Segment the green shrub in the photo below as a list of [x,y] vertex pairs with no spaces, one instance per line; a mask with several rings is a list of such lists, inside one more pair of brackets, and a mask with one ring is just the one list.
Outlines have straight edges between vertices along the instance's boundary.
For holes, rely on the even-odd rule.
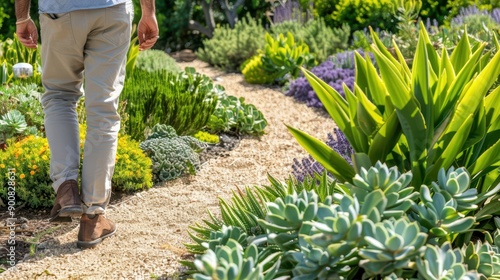
[[389,0],[371,0],[367,1],[355,0],[356,1],[348,0],[340,0],[336,5],[335,10],[331,15],[333,21],[338,25],[341,23],[350,25],[351,30],[362,30],[370,26],[375,29],[378,28],[394,32],[395,31],[396,21],[393,14],[393,1]]
[[[47,208],[52,207],[55,195],[49,174],[50,164],[50,151],[47,138],[31,135],[23,139],[8,146],[5,151],[0,150],[0,198],[7,199],[7,185],[9,168],[15,168],[16,198],[16,203],[19,205],[26,203],[27,207],[32,208]],[[121,136],[118,142],[117,155],[114,175],[112,179],[112,189],[115,191],[135,191],[150,188],[152,185],[152,180],[151,161],[141,150],[138,143],[130,139],[126,136]],[[83,149],[85,137],[85,127],[80,127],[81,159],[83,161]]]
[[315,57],[317,61],[325,61],[330,56],[340,51],[348,48],[348,42],[350,34],[350,27],[346,24],[342,25],[341,28],[331,28],[326,25],[324,19],[320,18],[319,19],[311,20],[303,25],[301,23],[294,21],[288,21],[273,25],[270,31],[274,34],[285,34],[288,32],[292,33],[296,41],[305,43],[309,47],[311,54]]
[[[301,42],[296,44],[292,33],[288,32],[286,38],[283,34],[279,34],[275,40],[269,33],[266,33],[266,47],[255,56],[257,57],[261,57],[262,64],[255,60],[258,58],[253,58],[245,64],[242,73],[246,81],[250,83],[251,82],[274,80],[281,82],[287,74],[294,78],[295,78],[299,75],[301,66],[310,67],[315,63],[314,58],[309,52],[308,46]],[[267,78],[257,78],[260,73],[266,76],[270,76]],[[262,70],[258,69],[262,66]]]
[[0,150],[0,196],[5,202],[7,198],[7,183],[9,179],[9,168],[15,168],[15,186],[16,204],[19,205],[25,203],[28,208],[37,208],[52,207],[55,196],[52,186],[52,181],[49,175],[49,164],[50,152],[47,139],[42,137],[31,135],[15,143],[8,143],[10,144],[5,151]]
[[198,50],[197,55],[199,59],[221,68],[228,72],[237,71],[242,63],[257,54],[257,50],[262,49],[265,43],[264,38],[265,31],[260,22],[250,17],[246,17],[238,21],[233,30],[228,26],[220,26],[215,29],[213,37],[203,41],[204,48]]
[[246,61],[242,64],[241,71],[244,77],[245,81],[251,84],[272,84],[275,80],[279,78],[278,73],[271,73],[267,72],[264,68],[262,59],[264,55],[261,52]]
[[159,50],[146,50],[139,52],[135,66],[137,70],[138,69],[144,70],[150,72],[161,70],[166,70],[171,73],[177,73],[181,71],[177,64],[175,60],[163,51]]
[[234,132],[240,134],[262,135],[267,124],[267,121],[260,110],[259,110],[252,104],[246,104],[243,97],[238,98],[234,96],[228,95],[222,97],[218,100],[216,108],[214,112],[210,117],[205,129],[211,133],[218,134],[222,132]]
[[223,91],[222,87],[214,85],[209,77],[196,73],[194,68],[187,68],[184,72],[173,74],[164,70],[152,72],[136,69],[126,82],[120,98],[126,102],[126,111],[129,117],[125,124],[127,133],[134,139],[143,140],[148,130],[158,123],[163,123],[174,127],[179,135],[192,135],[205,126],[215,109],[218,94]]
[[201,163],[198,153],[202,151],[206,148],[206,144],[190,136],[178,136],[172,126],[156,124],[152,129],[152,133],[145,141],[140,144],[140,148],[152,159],[154,181],[157,182],[174,179],[186,173],[193,174],[200,168]]
[[209,133],[204,131],[200,131],[193,135],[193,137],[203,142],[211,144],[215,144],[219,143],[220,140],[218,135]]

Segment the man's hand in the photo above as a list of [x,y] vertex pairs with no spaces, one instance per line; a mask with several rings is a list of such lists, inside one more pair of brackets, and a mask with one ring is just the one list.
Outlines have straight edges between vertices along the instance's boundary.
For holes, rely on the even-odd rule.
[[156,42],[159,37],[159,32],[158,25],[155,15],[151,16],[143,16],[140,21],[138,25],[138,30],[139,50],[143,51],[151,48]]
[[16,33],[20,42],[25,46],[29,48],[37,48],[38,35],[38,31],[36,26],[32,20],[28,18],[28,20],[20,22],[21,23],[16,23]]

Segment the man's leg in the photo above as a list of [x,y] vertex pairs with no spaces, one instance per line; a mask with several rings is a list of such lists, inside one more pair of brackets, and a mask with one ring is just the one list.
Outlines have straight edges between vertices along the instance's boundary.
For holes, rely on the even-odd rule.
[[77,183],[79,171],[80,155],[79,129],[76,108],[77,101],[82,95],[81,91],[83,78],[83,45],[76,43],[71,25],[71,14],[67,13],[54,20],[44,14],[40,14],[41,34],[43,39],[42,56],[42,79],[45,92],[41,99],[45,115],[45,128],[51,152],[50,175],[53,182],[53,187],[57,195],[51,214],[51,221],[71,221],[71,217],[80,217],[82,210]]
[[103,238],[114,234],[116,228],[113,223],[103,216],[111,194],[111,181],[114,170],[120,124],[120,117],[117,112],[119,97],[123,87],[125,76],[126,57],[130,42],[131,24],[133,16],[133,7],[131,3],[126,3],[103,9],[83,11],[87,13],[87,17],[96,17],[96,24],[94,30],[89,33],[85,50],[85,100],[87,116],[87,128],[82,175],[82,198],[84,205],[84,214],[81,221],[77,246],[85,248],[92,247],[101,242]]

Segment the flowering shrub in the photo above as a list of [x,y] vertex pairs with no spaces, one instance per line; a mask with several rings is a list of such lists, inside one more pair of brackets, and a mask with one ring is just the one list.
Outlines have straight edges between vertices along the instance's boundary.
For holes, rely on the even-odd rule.
[[7,149],[0,153],[0,198],[6,199],[7,195],[7,175],[11,168],[15,168],[16,198],[16,202],[20,204],[26,202],[28,207],[32,208],[47,207],[51,207],[55,196],[52,186],[52,181],[49,175],[49,164],[50,152],[47,139],[45,138],[31,135],[18,142],[8,145]]
[[[335,89],[341,94],[344,95],[343,83],[351,90],[353,89],[355,77],[354,56],[354,51],[345,51],[337,54],[321,64],[311,69],[312,72]],[[302,74],[302,76],[291,82],[288,90],[284,95],[291,96],[300,101],[305,102],[308,106],[318,108],[323,108],[323,105],[310,85],[306,78]],[[363,50],[357,51],[363,56]]]
[[[15,143],[10,143],[5,151],[0,151],[0,198],[7,199],[7,184],[9,179],[7,176],[11,168],[15,168],[16,198],[16,203],[20,204],[25,203],[28,208],[36,208],[51,207],[55,196],[52,186],[52,181],[50,177],[50,149],[46,138],[31,135]],[[112,188],[116,191],[131,191],[152,187],[152,164],[150,159],[140,150],[138,142],[132,140],[127,136],[120,136],[118,147],[116,162],[115,171],[112,181]],[[81,156],[83,159],[83,149],[85,134],[85,128],[80,128],[81,148]]]
[[[310,155],[300,160],[294,157],[292,168],[293,169],[292,174],[299,182],[303,182],[306,177],[315,177],[315,174],[321,174],[325,171],[324,167],[311,156]],[[327,133],[327,139],[326,144],[335,151],[343,157],[346,161],[352,165],[351,155],[354,153],[354,150],[341,130],[335,128],[334,131],[335,136],[331,133]],[[333,177],[332,175],[328,173],[329,177]]]

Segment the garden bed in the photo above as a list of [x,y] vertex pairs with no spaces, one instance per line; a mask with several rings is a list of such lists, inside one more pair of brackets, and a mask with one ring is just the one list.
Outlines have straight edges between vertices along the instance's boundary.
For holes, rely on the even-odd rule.
[[[150,279],[151,277],[176,278],[183,273],[178,261],[190,257],[182,244],[191,242],[187,233],[188,227],[208,217],[207,210],[212,211],[215,215],[219,215],[218,197],[230,198],[231,192],[246,186],[268,185],[267,174],[283,180],[291,174],[293,158],[301,158],[307,155],[286,128],[284,123],[312,132],[314,137],[325,139],[328,132],[333,132],[334,123],[324,112],[306,106],[283,94],[280,89],[247,84],[240,74],[228,74],[208,66],[206,63],[197,60],[187,63],[179,63],[180,67],[194,67],[199,72],[207,75],[217,83],[225,87],[227,93],[239,97],[244,97],[246,102],[253,104],[263,113],[269,123],[264,135],[259,138],[246,136],[241,138],[234,149],[207,155],[200,171],[194,176],[185,176],[156,186],[149,190],[116,199],[110,204],[107,215],[118,224],[117,234],[94,249],[82,251],[76,248],[78,222],[40,238],[39,242],[45,241],[42,248],[17,265],[17,272],[6,272],[1,275],[7,279],[103,279]],[[29,217],[28,226],[34,228],[34,235],[46,230],[51,226],[43,223],[49,217],[47,213]]]

